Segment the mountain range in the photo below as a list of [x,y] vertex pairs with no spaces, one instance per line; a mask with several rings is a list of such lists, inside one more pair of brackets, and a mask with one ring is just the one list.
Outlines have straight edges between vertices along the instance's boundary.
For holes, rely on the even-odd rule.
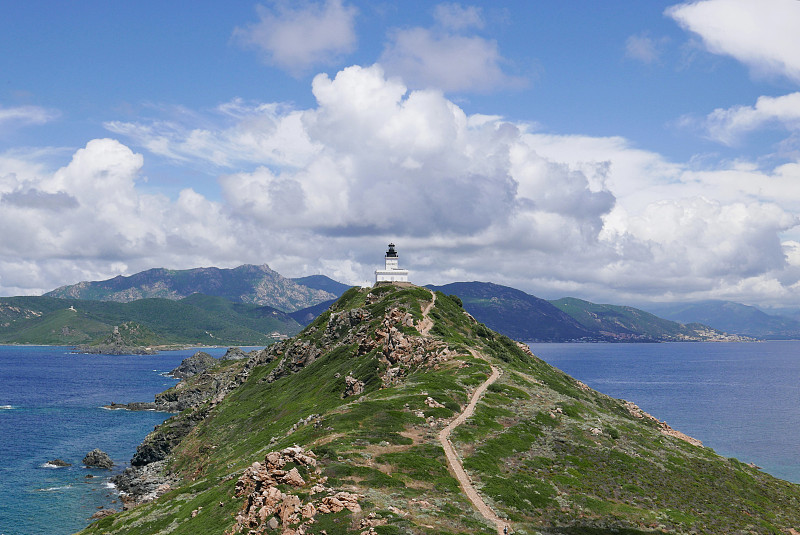
[[[269,306],[285,312],[291,312],[335,298],[348,287],[326,277],[317,276],[302,278],[300,283],[282,276],[265,265],[244,265],[230,269],[212,267],[181,270],[170,270],[162,268],[151,269],[129,276],[119,276],[103,281],[83,282],[58,288],[43,295],[47,297],[87,300],[126,302],[147,298],[181,299],[196,293],[223,298],[231,301]],[[327,291],[325,287],[335,289],[338,293]]]
[[[289,279],[266,266],[243,265],[233,269],[203,268],[184,270],[152,269],[126,277],[120,276],[102,281],[86,281],[56,289],[40,297],[0,298],[0,343],[69,344],[96,345],[109,336],[115,326],[130,322],[152,333],[152,345],[189,344],[212,345],[261,345],[294,334],[328,308],[349,286],[320,275]],[[457,282],[429,288],[459,297],[466,311],[490,328],[515,339],[552,342],[579,341],[644,342],[677,341],[720,341],[753,338],[800,338],[800,322],[766,314],[752,307],[719,301],[658,308],[664,318],[634,307],[593,303],[575,298],[548,301],[513,288],[486,282]]]

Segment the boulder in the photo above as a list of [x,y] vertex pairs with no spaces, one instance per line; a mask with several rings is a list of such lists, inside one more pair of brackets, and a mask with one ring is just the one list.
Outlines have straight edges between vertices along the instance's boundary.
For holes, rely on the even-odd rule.
[[65,467],[72,466],[70,465],[72,464],[57,458],[48,462],[48,464],[58,467]]
[[239,360],[248,359],[250,356],[250,354],[245,352],[238,347],[230,347],[223,356],[219,359],[220,361]]
[[87,467],[93,468],[110,469],[115,465],[108,454],[99,449],[95,449],[86,454],[82,461],[83,464]]
[[189,357],[183,360],[179,366],[170,372],[171,376],[178,379],[185,379],[202,373],[214,366],[218,361],[208,353],[200,351]]

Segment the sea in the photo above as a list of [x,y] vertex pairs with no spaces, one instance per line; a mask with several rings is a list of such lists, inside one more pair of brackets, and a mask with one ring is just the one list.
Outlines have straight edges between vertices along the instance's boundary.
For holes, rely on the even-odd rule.
[[[76,355],[67,347],[0,346],[0,535],[64,535],[78,531],[90,523],[90,516],[101,507],[120,507],[116,491],[107,479],[125,468],[143,437],[170,414],[103,409],[104,404],[146,401],[177,382],[164,375],[197,350],[192,349],[145,356]],[[775,476],[800,484],[800,342],[775,341],[754,343],[574,344],[529,344],[536,355],[600,391],[617,398],[628,399],[671,426],[698,439],[722,455],[754,463]],[[82,457],[96,447],[106,451],[118,466],[111,472],[82,467]],[[68,468],[55,468],[48,462],[58,458],[73,464]],[[203,349],[219,357],[225,349]]]
[[772,475],[791,482],[800,483],[800,341],[769,341],[750,343],[549,344],[545,343],[529,343],[534,354],[593,388],[610,396],[628,400],[674,428],[702,441],[705,446],[726,457],[735,457],[746,463],[753,463]]
[[[167,373],[179,365],[182,360],[196,353],[197,349],[164,352],[149,356],[120,356],[75,354],[70,347],[0,346],[0,535],[57,535],[73,533],[87,526],[93,513],[104,507],[121,508],[117,493],[108,478],[126,468],[138,445],[147,434],[171,415],[167,413],[145,411],[107,410],[102,407],[113,402],[153,401],[154,395],[177,383]],[[112,471],[85,468],[81,462],[86,453],[98,447],[110,455],[116,466]],[[58,469],[48,462],[57,458],[72,464]],[[218,357],[225,353],[223,348],[203,348],[206,352]]]

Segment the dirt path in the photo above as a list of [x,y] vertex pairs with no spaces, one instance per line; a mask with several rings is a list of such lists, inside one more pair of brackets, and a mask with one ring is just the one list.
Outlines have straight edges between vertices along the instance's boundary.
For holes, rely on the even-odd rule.
[[457,455],[449,438],[451,432],[473,414],[477,403],[487,388],[498,379],[501,373],[495,366],[491,366],[492,372],[491,376],[476,389],[468,405],[460,415],[451,422],[439,433],[438,438],[444,449],[450,469],[454,474],[464,492],[475,507],[486,519],[495,524],[498,535],[503,535],[506,522],[498,517],[494,512],[483,500],[469,479],[460,460]]
[[431,291],[432,300],[422,311],[423,318],[420,322],[417,330],[424,336],[428,334],[434,323],[433,320],[428,317],[428,314],[435,304],[436,300],[436,296],[435,292]]

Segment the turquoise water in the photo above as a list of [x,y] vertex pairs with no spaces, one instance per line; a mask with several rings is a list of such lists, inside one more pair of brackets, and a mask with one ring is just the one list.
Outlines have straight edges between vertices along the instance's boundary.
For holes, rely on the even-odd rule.
[[721,455],[755,463],[769,473],[785,480],[800,483],[800,341],[771,341],[759,343],[574,344],[529,344],[533,352],[542,359],[607,395],[632,401],[648,412],[679,430],[698,439]]
[[[67,347],[32,347],[0,346],[0,504],[0,535],[68,534],[80,530],[88,524],[90,516],[100,507],[121,507],[111,503],[117,497],[107,478],[127,466],[138,444],[156,426],[171,415],[165,413],[117,411],[106,410],[101,406],[112,402],[151,401],[154,395],[175,384],[175,380],[162,376],[197,350],[169,352],[151,356],[73,355]],[[113,471],[86,469],[80,464],[83,456],[96,447],[108,453],[118,467]],[[70,468],[52,468],[46,463],[56,457],[73,464]],[[225,349],[206,350],[219,357]]]

